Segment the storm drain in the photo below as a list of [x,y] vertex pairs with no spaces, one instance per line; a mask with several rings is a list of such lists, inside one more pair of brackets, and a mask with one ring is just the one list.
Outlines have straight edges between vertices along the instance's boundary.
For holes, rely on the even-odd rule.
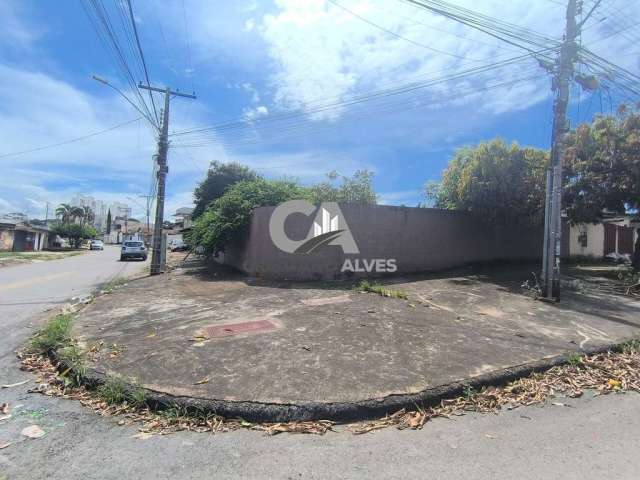
[[204,328],[209,338],[217,338],[236,335],[246,333],[261,333],[270,331],[276,329],[277,325],[267,320],[261,320],[257,321],[253,321],[216,325],[209,326]]

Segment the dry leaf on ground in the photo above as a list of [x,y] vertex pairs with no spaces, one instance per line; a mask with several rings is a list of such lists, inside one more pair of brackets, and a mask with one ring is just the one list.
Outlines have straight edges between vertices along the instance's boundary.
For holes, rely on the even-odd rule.
[[23,381],[11,384],[5,384],[0,387],[2,388],[12,388],[18,386],[23,385],[29,382],[29,380],[25,380]]
[[43,437],[45,435],[45,431],[38,426],[36,425],[32,425],[24,428],[21,432],[22,435],[27,437],[30,438],[35,439]]

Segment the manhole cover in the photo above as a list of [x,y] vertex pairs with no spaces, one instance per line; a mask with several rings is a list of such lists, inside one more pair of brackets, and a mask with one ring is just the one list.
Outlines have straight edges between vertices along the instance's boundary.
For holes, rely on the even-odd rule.
[[277,325],[267,320],[261,320],[257,321],[252,321],[209,326],[204,328],[204,329],[210,338],[216,338],[236,335],[244,333],[258,333],[270,331],[276,329]]

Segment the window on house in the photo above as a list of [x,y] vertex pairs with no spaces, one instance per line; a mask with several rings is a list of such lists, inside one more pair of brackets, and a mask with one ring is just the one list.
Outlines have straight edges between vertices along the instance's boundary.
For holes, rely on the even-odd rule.
[[586,248],[587,246],[587,233],[586,231],[582,231],[579,236],[578,238],[579,244],[580,242],[581,247]]

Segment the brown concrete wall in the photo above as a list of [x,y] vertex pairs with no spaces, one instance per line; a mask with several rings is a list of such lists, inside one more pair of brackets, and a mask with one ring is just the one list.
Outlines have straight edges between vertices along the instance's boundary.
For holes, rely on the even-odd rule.
[[14,237],[14,232],[11,230],[6,230],[0,229],[0,251],[12,251],[13,247]]
[[[541,228],[492,227],[469,213],[463,212],[431,209],[384,206],[368,206],[341,204],[340,207],[360,251],[360,255],[344,255],[340,246],[325,246],[309,254],[291,254],[280,251],[269,238],[269,220],[274,207],[262,207],[255,210],[245,243],[228,250],[225,255],[224,262],[252,275],[268,278],[282,278],[302,280],[346,278],[340,271],[345,258],[396,259],[399,275],[415,272],[438,270],[476,262],[504,259],[539,259],[541,255],[543,233]],[[305,238],[313,221],[313,216],[296,215],[289,216],[285,225],[288,236],[293,239]]]

